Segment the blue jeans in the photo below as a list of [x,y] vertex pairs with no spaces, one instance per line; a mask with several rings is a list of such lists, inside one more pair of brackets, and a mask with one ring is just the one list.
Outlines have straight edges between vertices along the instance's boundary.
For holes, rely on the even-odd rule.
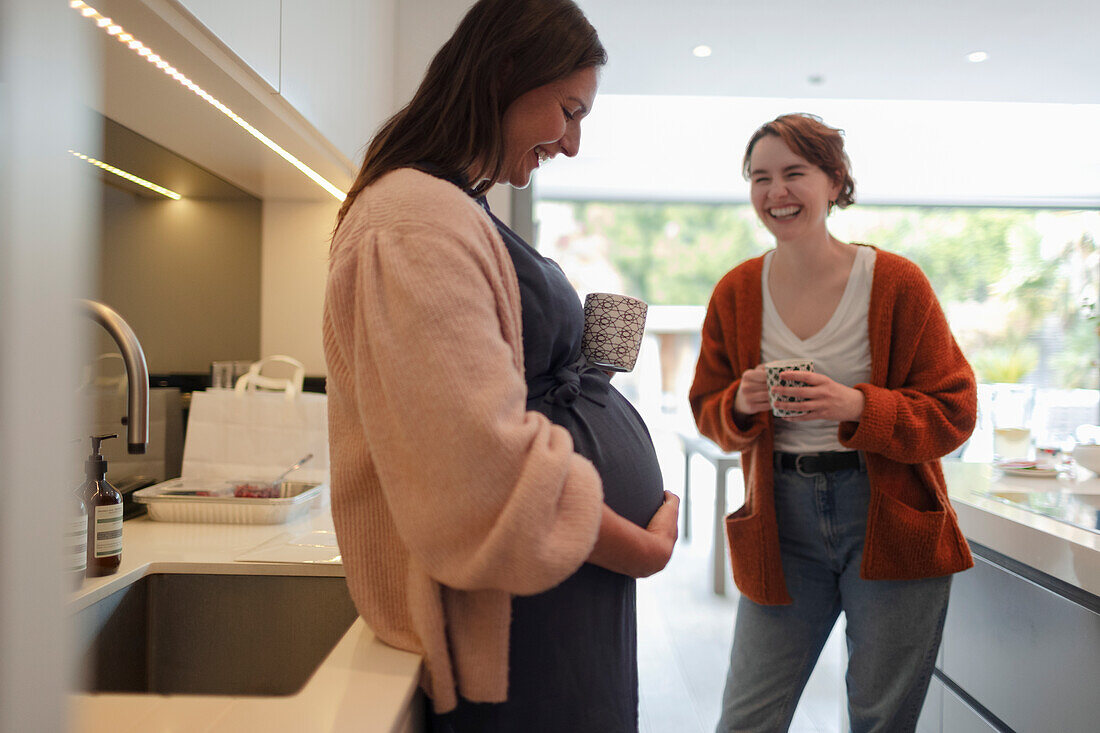
[[841,610],[845,613],[849,660],[846,679],[850,725],[854,733],[913,731],[927,691],[946,616],[951,576],[905,581],[864,580],[859,577],[869,500],[869,483],[864,467],[811,475],[775,467],[775,498],[784,576],[793,604],[782,606],[762,606],[742,596],[738,606],[731,659],[718,729],[719,733],[787,731],[800,696]]

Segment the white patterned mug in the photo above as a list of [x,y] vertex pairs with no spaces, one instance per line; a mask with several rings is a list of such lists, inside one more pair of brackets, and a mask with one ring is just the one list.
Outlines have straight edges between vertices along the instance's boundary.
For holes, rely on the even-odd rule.
[[792,371],[814,371],[814,362],[810,359],[797,358],[773,361],[763,364],[766,372],[769,397],[773,415],[779,417],[793,417],[805,414],[804,412],[787,408],[783,405],[804,401],[800,398],[775,394],[774,387],[796,387],[805,386],[804,383],[789,379],[780,378],[780,373]]
[[644,301],[625,295],[609,293],[590,293],[585,297],[584,310],[584,330],[582,340],[582,352],[591,363],[607,371],[628,372],[634,368],[640,350],[648,307]]

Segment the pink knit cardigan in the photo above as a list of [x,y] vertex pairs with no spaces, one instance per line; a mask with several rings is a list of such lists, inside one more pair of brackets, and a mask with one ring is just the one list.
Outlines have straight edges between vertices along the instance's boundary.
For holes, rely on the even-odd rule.
[[385,176],[359,194],[334,238],[324,306],[323,333],[328,375],[332,510],[350,592],[362,617],[382,641],[425,657],[422,685],[440,713],[456,706],[456,692],[475,702],[506,700],[511,596],[537,593],[553,587],[576,571],[594,547],[602,509],[602,483],[592,464],[574,452],[569,432],[526,408],[519,286],[510,257],[489,216],[456,186],[415,170],[401,169]]

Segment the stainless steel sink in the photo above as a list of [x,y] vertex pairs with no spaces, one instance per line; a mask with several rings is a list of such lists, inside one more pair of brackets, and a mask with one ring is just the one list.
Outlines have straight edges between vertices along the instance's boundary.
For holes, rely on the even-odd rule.
[[83,691],[260,696],[289,695],[300,689],[358,616],[342,577],[183,574],[156,574],[145,577],[73,615],[83,663]]

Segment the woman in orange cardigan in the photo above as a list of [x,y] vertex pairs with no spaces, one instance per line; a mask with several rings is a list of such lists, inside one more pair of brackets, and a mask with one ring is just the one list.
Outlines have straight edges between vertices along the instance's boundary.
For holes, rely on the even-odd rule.
[[[954,340],[927,279],[913,262],[873,247],[840,241],[828,232],[825,220],[834,207],[853,204],[854,185],[840,132],[810,115],[784,115],[758,129],[748,143],[743,163],[755,212],[776,239],[776,249],[733,268],[717,285],[708,308],[690,401],[700,431],[727,450],[741,450],[747,489],[746,503],[726,519],[734,577],[741,594],[719,731],[785,731],[815,662],[841,610],[845,613],[849,663],[846,675],[852,731],[912,731],[920,712],[941,637],[952,575],[973,563],[949,501],[939,459],[964,443],[977,418],[974,374]],[[813,359],[815,371],[782,373],[804,386],[775,387],[775,394],[802,399],[795,417],[772,417],[763,362],[791,358]]]

